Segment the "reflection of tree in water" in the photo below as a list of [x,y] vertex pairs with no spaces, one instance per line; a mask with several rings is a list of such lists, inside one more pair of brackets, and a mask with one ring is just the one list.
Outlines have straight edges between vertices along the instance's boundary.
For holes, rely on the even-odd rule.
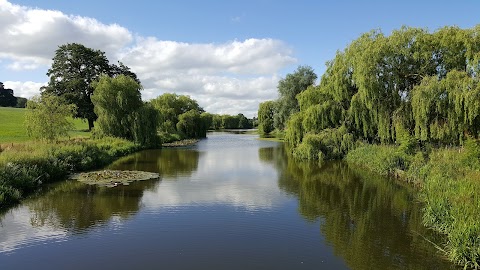
[[158,150],[146,150],[120,159],[108,167],[109,169],[128,170],[139,170],[159,173],[163,177],[169,177],[188,176],[197,170],[200,153],[197,151],[189,149],[160,149]]
[[[128,218],[139,210],[144,190],[154,188],[158,182],[154,180],[133,182],[128,186],[120,186],[113,188],[102,187],[91,185],[86,185],[76,181],[67,181],[57,184],[49,191],[35,199],[29,200],[27,204],[34,213],[31,221],[33,225],[38,226],[51,225],[56,227],[69,229],[75,232],[80,232],[95,225],[108,222],[113,217]],[[183,149],[164,149],[160,150],[150,150],[139,152],[116,161],[107,168],[111,169],[148,171],[160,173],[161,177],[177,177],[183,175],[189,175],[197,169],[200,155],[198,151]]]
[[88,185],[75,181],[66,181],[58,184],[45,194],[36,198],[26,202],[34,214],[31,219],[32,225],[37,226],[49,225],[60,228],[64,228],[76,232],[81,232],[90,227],[108,222],[113,217],[118,217],[124,219],[128,218],[139,210],[140,206],[140,201],[143,195],[144,190],[154,188],[158,181],[140,181],[131,183],[129,186],[120,186],[113,188],[101,187],[93,185]]
[[393,268],[408,269],[448,269],[452,267],[449,263],[441,259],[435,248],[420,235],[428,235],[430,239],[435,238],[432,234],[423,227],[421,219],[421,206],[414,202],[411,191],[387,179],[369,174],[364,171],[351,168],[342,162],[332,162],[324,164],[320,168],[317,164],[296,162],[287,155],[288,151],[281,147],[276,148],[264,148],[259,150],[259,156],[262,161],[274,164],[279,171],[279,187],[287,192],[295,195],[299,201],[299,211],[303,217],[310,221],[321,219],[321,231],[327,241],[333,245],[336,254],[341,256],[352,269],[389,269]]

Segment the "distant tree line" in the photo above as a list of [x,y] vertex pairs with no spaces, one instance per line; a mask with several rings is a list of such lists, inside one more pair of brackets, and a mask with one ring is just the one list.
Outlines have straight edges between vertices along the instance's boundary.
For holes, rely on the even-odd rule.
[[8,88],[4,88],[4,84],[0,81],[0,107],[12,107],[23,108],[26,106],[27,98],[17,97],[14,96],[14,92],[13,90]]

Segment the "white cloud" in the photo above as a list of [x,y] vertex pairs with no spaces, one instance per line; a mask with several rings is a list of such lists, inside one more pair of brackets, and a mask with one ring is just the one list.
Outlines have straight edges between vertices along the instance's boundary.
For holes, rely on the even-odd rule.
[[94,19],[85,17],[66,15],[59,11],[38,9],[20,6],[12,4],[4,0],[0,0],[0,35],[2,38],[0,45],[0,58],[5,58],[15,61],[9,67],[15,70],[24,68],[29,69],[43,66],[48,67],[58,46],[63,44],[75,42],[83,44],[87,46],[105,51],[109,57],[116,57],[116,54],[125,46],[132,41],[132,34],[126,29],[115,24],[107,25],[101,23]]
[[279,69],[295,63],[296,59],[291,56],[292,52],[282,41],[270,39],[249,39],[242,42],[236,41],[220,44],[192,44],[169,41],[160,41],[152,38],[138,40],[135,46],[124,52],[121,60],[138,74],[145,88],[144,98],[148,100],[166,92],[176,92],[180,94],[187,94],[198,101],[208,112],[234,114],[243,113],[249,117],[255,115],[261,101],[276,98],[277,94],[276,88],[279,78],[277,74]]
[[[105,51],[111,62],[120,60],[136,73],[145,89],[142,94],[145,101],[167,92],[173,92],[189,95],[208,111],[214,113],[244,114],[250,117],[256,114],[259,102],[277,97],[276,86],[279,79],[278,71],[297,62],[291,49],[282,41],[269,38],[238,40],[221,43],[189,43],[160,40],[154,37],[133,37],[129,30],[116,24],[106,25],[92,18],[69,15],[53,10],[45,10],[15,5],[4,0],[0,0],[0,35],[2,39],[0,46],[0,67],[7,68],[10,72],[35,71],[45,74],[59,45],[75,42],[83,44],[88,47]],[[17,82],[9,87],[20,95],[28,97],[38,93],[40,83],[26,82]]]
[[29,98],[40,93],[39,89],[43,86],[47,84],[48,83],[41,83],[29,81],[24,82],[16,81],[7,81],[3,82],[5,88],[9,88],[14,90],[14,95],[17,97],[22,97]]

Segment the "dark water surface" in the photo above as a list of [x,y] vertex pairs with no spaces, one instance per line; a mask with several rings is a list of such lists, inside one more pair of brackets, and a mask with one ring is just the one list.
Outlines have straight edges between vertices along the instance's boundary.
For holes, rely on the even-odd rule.
[[144,151],[121,159],[108,167],[115,169],[141,170],[161,173],[161,180],[137,182],[127,186],[109,188],[85,185],[74,181],[66,181],[56,184],[43,194],[29,200],[0,216],[0,269],[334,269],[454,269],[425,237],[433,241],[441,241],[421,225],[421,206],[415,202],[412,191],[390,181],[347,166],[340,162],[328,163],[320,167],[315,164],[298,163],[288,158],[282,144],[259,140],[253,135],[210,133],[207,139],[190,148],[154,150]]

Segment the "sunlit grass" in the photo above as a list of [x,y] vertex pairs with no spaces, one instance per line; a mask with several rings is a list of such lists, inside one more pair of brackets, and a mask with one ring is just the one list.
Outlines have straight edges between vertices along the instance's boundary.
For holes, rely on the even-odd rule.
[[[31,140],[31,139],[27,134],[24,123],[25,121],[25,115],[26,109],[20,108],[0,107],[0,143],[10,143],[25,142]],[[73,119],[74,129],[68,133],[71,138],[79,137],[86,138],[90,137],[90,133],[88,130],[88,123],[81,119]]]

